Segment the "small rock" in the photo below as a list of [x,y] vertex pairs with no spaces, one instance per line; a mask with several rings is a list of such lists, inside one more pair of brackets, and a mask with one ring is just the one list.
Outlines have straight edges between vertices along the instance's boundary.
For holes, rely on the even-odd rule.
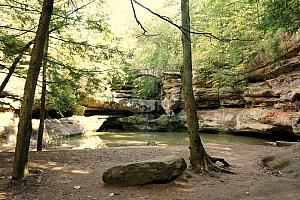
[[72,188],[78,190],[79,188],[80,190],[81,186],[76,185]]
[[110,197],[112,197],[116,195],[114,193],[110,193],[109,196]]
[[154,141],[148,141],[147,146],[157,146],[157,143]]

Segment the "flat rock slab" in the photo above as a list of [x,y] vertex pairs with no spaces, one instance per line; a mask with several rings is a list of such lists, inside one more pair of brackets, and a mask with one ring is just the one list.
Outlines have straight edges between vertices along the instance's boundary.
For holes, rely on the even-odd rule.
[[181,175],[187,167],[186,161],[182,158],[169,157],[164,159],[156,161],[142,162],[129,164],[127,165],[115,166],[109,169],[102,174],[102,179],[105,184],[126,186],[135,185],[144,185],[150,183],[166,183]]

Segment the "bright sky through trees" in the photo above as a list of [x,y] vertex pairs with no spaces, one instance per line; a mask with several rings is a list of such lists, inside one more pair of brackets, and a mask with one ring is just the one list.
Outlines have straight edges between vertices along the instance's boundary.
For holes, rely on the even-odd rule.
[[[106,5],[109,15],[109,22],[111,25],[112,31],[117,34],[121,34],[137,25],[134,18],[131,5],[130,0],[111,0],[106,3]],[[164,5],[165,1],[157,0],[139,0],[141,1],[138,1],[154,10],[158,10],[160,8]],[[138,17],[141,21],[150,19],[150,18],[154,16],[152,15],[148,12],[142,9],[137,5],[135,5],[136,11]]]

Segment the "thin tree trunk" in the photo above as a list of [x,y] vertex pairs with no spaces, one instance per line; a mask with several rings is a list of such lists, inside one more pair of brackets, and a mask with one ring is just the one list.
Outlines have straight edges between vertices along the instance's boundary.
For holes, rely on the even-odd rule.
[[[40,113],[40,120],[38,132],[37,145],[37,151],[42,151],[43,145],[43,137],[45,120],[46,108],[46,78],[47,62],[45,59],[43,62],[42,81],[42,92],[41,96]],[[48,51],[49,40],[49,36],[48,34],[45,46],[45,50],[44,57],[47,57]]]
[[202,143],[199,134],[199,127],[195,100],[193,92],[192,76],[192,56],[191,45],[190,28],[189,5],[189,0],[181,0],[182,25],[183,31],[182,37],[183,53],[183,65],[181,69],[182,84],[185,109],[187,116],[187,122],[188,132],[190,144],[190,162],[192,170],[201,170],[201,168],[205,166],[205,158],[206,154]]
[[17,65],[26,51],[26,50],[30,48],[31,44],[33,44],[33,41],[28,42],[26,45],[25,45],[21,51],[15,59],[11,66],[7,75],[3,81],[0,87],[0,94],[2,93],[8,82],[15,70]]
[[17,180],[21,180],[25,179],[28,174],[28,169],[27,165],[28,159],[28,153],[30,144],[30,140],[32,129],[31,125],[32,113],[32,109],[37,81],[43,57],[44,48],[47,36],[50,21],[53,8],[53,4],[54,0],[44,0],[43,7],[35,39],[35,43],[33,48],[26,80],[25,85],[23,99],[20,114],[20,118],[18,126],[17,141],[16,145],[14,158],[12,179]]
[[222,162],[224,167],[230,167],[229,163],[228,163],[222,158],[212,157],[207,154],[205,150],[199,135],[199,126],[196,107],[196,104],[193,92],[193,87],[192,80],[193,76],[192,71],[192,56],[191,45],[190,28],[189,5],[189,0],[181,0],[182,26],[182,33],[183,55],[183,64],[181,70],[182,84],[185,109],[187,116],[187,122],[188,132],[190,144],[190,159],[191,169],[195,171],[220,171],[228,173],[235,173],[226,169],[218,167],[215,163],[218,162]]

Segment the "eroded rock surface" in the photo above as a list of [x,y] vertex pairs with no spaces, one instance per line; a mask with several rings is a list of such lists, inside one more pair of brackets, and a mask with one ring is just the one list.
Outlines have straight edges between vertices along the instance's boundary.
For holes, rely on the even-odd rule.
[[291,126],[296,118],[300,115],[300,112],[285,112],[278,110],[266,110],[255,108],[250,109],[230,108],[225,109],[209,110],[198,111],[199,124],[199,128],[203,130],[213,130],[221,132],[230,133],[249,133],[265,135],[269,135],[273,134],[283,138],[286,137],[286,138],[290,137],[294,135],[294,130],[292,126]]
[[167,115],[175,115],[174,111],[180,108],[180,107],[182,103],[182,89],[181,85],[182,85],[181,81],[181,77],[179,73],[164,73],[162,77],[162,82],[163,98],[161,104],[164,110]]
[[158,100],[152,100],[128,98],[115,98],[113,101],[109,102],[105,102],[92,99],[88,99],[81,101],[81,104],[86,107],[86,110],[100,110],[106,111],[117,114],[131,113],[144,113],[159,112],[160,108],[160,101]]
[[104,183],[112,185],[120,185],[124,186],[133,185],[144,185],[150,183],[166,183],[181,175],[187,167],[185,160],[182,158],[178,158],[170,157],[172,158],[167,158],[160,160],[145,162],[134,163],[126,165],[115,166],[106,170],[103,174],[102,179]]

